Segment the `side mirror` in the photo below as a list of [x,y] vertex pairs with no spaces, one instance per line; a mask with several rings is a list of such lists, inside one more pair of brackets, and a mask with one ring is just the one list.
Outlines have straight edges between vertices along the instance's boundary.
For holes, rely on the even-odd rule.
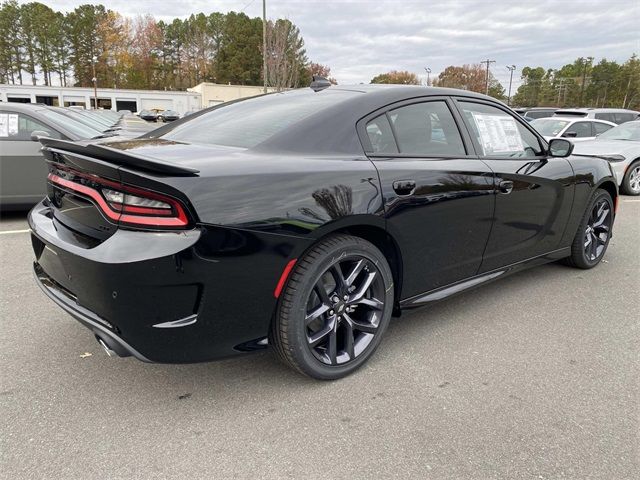
[[50,137],[50,135],[47,131],[36,130],[31,133],[30,138],[33,141],[38,142],[39,140],[38,136],[39,137]]
[[569,138],[573,138],[577,137],[577,132],[573,131],[570,131],[566,132],[561,136]]
[[560,138],[554,138],[549,143],[549,155],[552,157],[566,157],[570,156],[573,151],[574,147],[573,143],[567,140]]

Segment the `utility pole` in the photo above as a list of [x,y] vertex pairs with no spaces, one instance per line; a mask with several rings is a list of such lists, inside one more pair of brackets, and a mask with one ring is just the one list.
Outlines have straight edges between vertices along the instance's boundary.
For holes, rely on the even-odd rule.
[[587,62],[590,67],[593,61],[594,57],[587,57],[587,58],[583,63],[583,68],[582,83],[580,93],[580,106],[582,106],[583,102],[583,97],[585,86],[586,80],[587,66]]
[[560,102],[561,94],[563,90],[564,82],[565,79],[562,77],[559,78],[558,95],[557,104],[556,106],[560,107]]
[[430,81],[430,77],[431,69],[429,67],[425,67],[424,70],[426,71],[427,75],[427,86],[429,86]]
[[510,79],[508,93],[508,98],[507,105],[510,106],[511,98],[511,93],[512,83],[513,73],[516,68],[516,65],[510,65],[512,66],[507,66],[507,68],[510,72]]
[[267,33],[266,14],[266,0],[263,0],[263,60],[263,65],[264,87],[263,91],[266,95],[267,91],[267,41],[266,37]]
[[489,89],[489,68],[491,63],[496,63],[496,61],[487,59],[487,60],[479,62],[482,64],[486,64],[486,79],[485,94],[488,95]]
[[98,59],[97,56],[93,56],[92,59],[92,66],[93,76],[92,80],[94,87],[94,109],[98,110],[97,97],[97,79],[95,65]]

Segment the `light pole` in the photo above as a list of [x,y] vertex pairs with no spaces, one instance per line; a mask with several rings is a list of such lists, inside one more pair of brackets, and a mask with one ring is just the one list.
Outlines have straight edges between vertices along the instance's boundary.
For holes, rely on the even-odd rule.
[[431,69],[429,67],[425,67],[424,69],[427,74],[427,86],[429,86],[430,82],[430,77]]
[[96,70],[95,66],[98,59],[97,56],[93,56],[92,59],[92,64],[93,76],[92,80],[94,87],[94,109],[98,110],[97,97],[97,81]]
[[511,93],[512,83],[513,73],[516,68],[516,65],[510,65],[512,66],[507,66],[507,68],[510,72],[510,78],[508,94],[508,98],[507,105],[510,106],[511,97]]
[[266,0],[263,0],[263,59],[263,68],[264,84],[263,91],[266,95],[267,91],[267,50],[266,48],[267,44],[266,37],[267,33],[266,18]]

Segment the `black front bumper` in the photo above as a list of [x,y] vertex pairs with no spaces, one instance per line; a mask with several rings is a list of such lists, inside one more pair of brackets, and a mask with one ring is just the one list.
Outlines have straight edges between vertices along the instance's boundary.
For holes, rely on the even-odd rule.
[[307,240],[294,237],[204,225],[189,231],[179,232],[144,232],[120,229],[106,240],[91,248],[74,241],[74,234],[56,220],[47,204],[41,202],[28,215],[36,261],[34,267],[35,277],[42,291],[64,310],[83,324],[119,355],[131,355],[143,361],[167,363],[186,363],[213,360],[252,350],[263,345],[276,304],[274,289],[285,266],[292,256],[307,247]]

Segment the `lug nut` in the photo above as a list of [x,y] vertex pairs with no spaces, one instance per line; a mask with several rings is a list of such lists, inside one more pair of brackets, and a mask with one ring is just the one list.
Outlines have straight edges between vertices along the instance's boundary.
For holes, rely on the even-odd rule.
[[344,295],[343,298],[344,301],[347,301],[349,297],[347,296],[349,295]]
[[334,313],[334,310],[330,310],[329,313],[329,315],[332,315],[330,316],[334,315],[335,311]]

